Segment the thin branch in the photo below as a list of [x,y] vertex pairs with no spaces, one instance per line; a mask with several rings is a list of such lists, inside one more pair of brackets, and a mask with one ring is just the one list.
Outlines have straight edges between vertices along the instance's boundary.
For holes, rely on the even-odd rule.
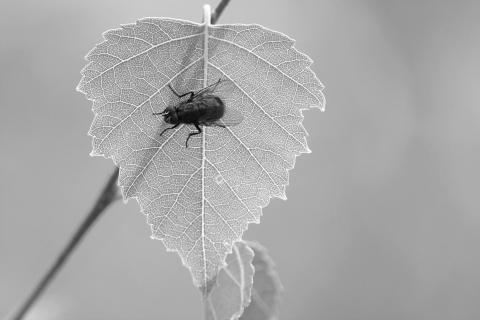
[[93,207],[85,219],[78,228],[66,246],[57,258],[55,262],[22,305],[17,312],[11,319],[14,320],[21,320],[53,279],[90,228],[93,224],[109,205],[118,198],[117,195],[118,190],[116,182],[118,178],[119,170],[117,167],[108,180],[104,188]]
[[230,0],[221,0],[221,1],[213,11],[211,15],[211,24],[215,24],[219,18],[225,8],[228,4]]

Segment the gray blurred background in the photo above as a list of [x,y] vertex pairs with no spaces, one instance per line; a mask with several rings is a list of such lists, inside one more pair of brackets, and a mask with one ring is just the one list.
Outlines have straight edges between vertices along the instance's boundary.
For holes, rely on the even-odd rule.
[[[286,290],[281,308],[281,319],[436,319],[480,319],[480,215],[479,194],[480,168],[480,3],[476,1],[343,1],[231,0],[219,23],[257,23],[285,33],[297,40],[296,47],[314,59],[313,69],[326,87],[327,112],[305,112],[305,126],[310,133],[309,145],[313,153],[299,157],[287,190],[288,201],[275,200],[265,209],[261,224],[250,226],[244,237],[265,244],[275,262]],[[112,160],[89,157],[92,141],[86,134],[92,120],[91,103],[75,90],[86,53],[101,40],[101,32],[146,16],[165,16],[200,21],[204,0],[96,1],[1,1],[0,6],[0,174],[0,319],[22,300],[38,281],[90,207],[113,169]],[[200,296],[177,255],[166,252],[161,242],[150,240],[150,231],[134,200],[125,205],[120,200],[107,211],[26,319],[200,319],[202,310]]]

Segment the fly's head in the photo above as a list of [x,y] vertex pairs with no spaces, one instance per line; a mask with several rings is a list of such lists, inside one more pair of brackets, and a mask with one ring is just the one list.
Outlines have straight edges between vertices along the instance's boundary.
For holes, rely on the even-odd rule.
[[171,124],[177,124],[178,122],[178,116],[175,107],[169,106],[171,107],[167,107],[162,113],[165,122]]

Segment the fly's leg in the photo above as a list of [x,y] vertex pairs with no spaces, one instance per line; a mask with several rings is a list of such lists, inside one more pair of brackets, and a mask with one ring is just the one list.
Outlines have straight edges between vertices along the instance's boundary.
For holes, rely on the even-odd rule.
[[181,98],[185,96],[190,95],[188,99],[189,100],[191,100],[194,94],[193,90],[186,93],[182,94],[177,93],[172,87],[169,83],[168,86],[173,93],[179,98]]
[[152,114],[154,115],[165,115],[166,114],[166,110],[163,110],[165,111],[154,113]]
[[179,126],[181,124],[179,123],[178,123],[173,126],[165,129],[161,132],[159,136],[163,136],[161,135],[168,130],[173,129]]
[[201,128],[200,128],[198,123],[194,123],[195,126],[198,131],[196,132],[190,132],[187,138],[186,143],[186,148],[188,148],[188,140],[189,140],[191,136],[197,135],[201,133],[202,133],[202,132]]

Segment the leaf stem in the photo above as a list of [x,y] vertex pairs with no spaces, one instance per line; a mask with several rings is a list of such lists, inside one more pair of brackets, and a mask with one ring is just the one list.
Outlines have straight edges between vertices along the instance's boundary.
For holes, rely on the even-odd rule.
[[117,182],[119,171],[117,167],[110,177],[98,198],[93,207],[84,220],[79,226],[72,237],[48,271],[23,303],[11,320],[21,320],[54,278],[90,228],[98,218],[112,202],[118,199],[117,194],[118,190],[116,181]]
[[[208,28],[208,24],[206,19],[210,18],[210,24],[216,24],[221,15],[228,4],[231,0],[221,0],[215,9],[211,12],[207,12],[206,10],[210,10],[210,6],[205,4],[204,9],[204,21],[206,24],[206,28]],[[209,313],[208,306],[208,294],[207,285],[206,283],[202,289],[203,314],[203,319],[208,320]]]

